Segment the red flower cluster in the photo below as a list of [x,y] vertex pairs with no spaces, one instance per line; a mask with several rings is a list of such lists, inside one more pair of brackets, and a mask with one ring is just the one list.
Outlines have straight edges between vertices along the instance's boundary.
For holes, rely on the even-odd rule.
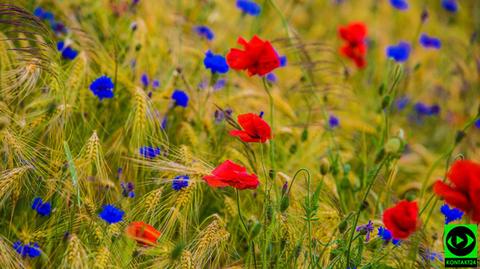
[[388,230],[392,232],[393,238],[398,239],[405,239],[409,237],[413,232],[415,232],[419,225],[418,216],[418,206],[417,202],[411,202],[404,200],[398,203],[393,207],[389,208],[384,212],[383,217],[383,221],[385,226]]
[[256,189],[259,184],[258,177],[254,174],[248,174],[245,167],[243,167],[229,160],[227,160],[212,171],[212,175],[208,175],[203,177],[209,186],[214,187],[225,187],[230,186],[241,190],[246,189]]
[[242,141],[247,142],[258,142],[265,143],[269,139],[271,139],[271,129],[267,122],[266,122],[259,116],[253,113],[248,113],[246,114],[242,114],[237,117],[238,121],[240,125],[244,130],[234,130],[230,131],[230,135],[239,137]]
[[270,43],[270,42],[261,40],[256,35],[248,42],[240,36],[237,42],[244,47],[244,50],[233,48],[230,51],[226,56],[227,63],[232,69],[239,70],[248,70],[249,77],[257,74],[261,76],[265,75],[269,73],[280,66],[280,60],[278,55]]
[[367,49],[365,42],[365,38],[367,34],[367,29],[364,23],[358,22],[354,22],[356,23],[351,23],[346,26],[339,27],[338,31],[341,38],[346,42],[340,49],[340,53],[345,56],[353,60],[358,68],[362,68],[366,66],[366,62],[365,57]]
[[452,182],[452,185],[447,185],[439,179],[434,185],[434,190],[436,194],[444,198],[446,203],[461,210],[470,216],[473,221],[480,224],[480,164],[467,160],[457,160],[450,169],[447,175],[448,179]]
[[152,226],[141,221],[137,221],[130,223],[126,229],[126,234],[130,237],[135,240],[139,243],[143,245],[155,245],[161,233]]

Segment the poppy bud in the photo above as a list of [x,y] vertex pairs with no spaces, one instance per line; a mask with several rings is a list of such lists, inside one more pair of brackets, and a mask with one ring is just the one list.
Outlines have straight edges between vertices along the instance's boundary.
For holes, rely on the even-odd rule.
[[387,95],[388,96],[386,96],[383,98],[381,106],[382,108],[383,109],[387,108],[389,106],[391,97]]
[[284,196],[281,198],[281,202],[280,207],[281,212],[285,212],[288,209],[289,205],[289,198],[288,196]]
[[361,206],[360,209],[362,211],[368,208],[369,206],[369,205],[368,201],[364,201]]
[[269,178],[272,180],[276,179],[275,178],[275,173],[276,175],[275,170],[271,169],[269,171]]
[[402,144],[400,139],[395,137],[388,140],[384,147],[384,149],[385,153],[389,154],[393,154],[398,153],[401,148],[401,144]]
[[381,160],[382,160],[385,154],[385,149],[381,149],[381,151],[377,153],[376,159],[375,162],[377,163]]
[[303,142],[307,140],[308,138],[308,130],[309,129],[305,128],[302,133],[301,136],[301,141]]
[[47,109],[47,113],[50,114],[56,111],[57,107],[57,103],[55,102],[51,102],[50,104],[49,102]]
[[345,231],[347,227],[347,219],[344,219],[338,226],[338,228],[340,232],[341,233],[345,232]]
[[323,176],[327,174],[330,170],[330,164],[328,160],[324,158],[324,159],[321,160],[320,167],[320,172]]
[[296,144],[292,144],[289,149],[290,154],[292,154],[296,153],[297,149],[297,145]]
[[385,85],[382,83],[379,88],[378,90],[379,94],[379,95],[383,95],[385,90]]
[[410,192],[405,196],[405,197],[407,201],[411,202],[415,200],[416,198],[415,194]]
[[455,139],[455,144],[459,144],[463,139],[466,135],[467,134],[463,131],[457,131]]

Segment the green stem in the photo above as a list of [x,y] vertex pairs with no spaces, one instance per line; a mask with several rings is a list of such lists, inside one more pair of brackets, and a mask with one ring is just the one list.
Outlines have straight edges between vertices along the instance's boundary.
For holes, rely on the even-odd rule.
[[372,177],[362,200],[361,201],[359,205],[351,231],[349,242],[347,250],[347,267],[350,267],[350,255],[351,247],[354,237],[355,231],[355,227],[357,226],[360,216],[360,215],[363,205],[367,199],[372,187],[373,187],[376,177],[377,179],[378,174],[385,163],[386,162],[386,158],[384,158],[381,162],[375,169]]
[[[249,239],[249,234],[248,229],[241,212],[240,201],[239,195],[239,191],[240,190],[236,189],[236,198],[238,214],[241,222],[244,228],[246,234],[247,244]],[[251,243],[252,255],[254,262],[254,268],[256,268],[256,264],[255,249],[254,241],[253,240],[249,243]]]

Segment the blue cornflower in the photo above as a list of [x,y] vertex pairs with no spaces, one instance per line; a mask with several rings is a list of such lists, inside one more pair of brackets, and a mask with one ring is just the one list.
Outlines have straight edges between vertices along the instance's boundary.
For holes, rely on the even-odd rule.
[[266,77],[267,81],[273,84],[277,82],[278,78],[277,80],[277,76],[273,73],[270,73],[266,75]]
[[408,4],[407,0],[390,0],[390,4],[395,8],[399,10],[407,10],[408,8]]
[[186,108],[188,105],[189,98],[187,94],[183,91],[178,89],[174,91],[171,97],[175,102],[176,107],[177,106],[180,106]]
[[209,27],[205,26],[196,26],[194,29],[195,31],[199,36],[204,38],[210,41],[214,39],[215,36],[213,32]]
[[155,89],[159,88],[160,86],[160,81],[156,79],[154,80],[153,80],[152,84],[152,88]]
[[330,115],[329,118],[328,123],[330,128],[333,128],[331,129],[338,127],[340,123],[339,119],[335,116],[334,115]]
[[390,0],[391,5],[395,8],[399,10],[404,10],[408,9],[409,6],[407,1],[405,0]]
[[24,244],[20,241],[16,241],[13,245],[13,247],[17,253],[18,253],[24,258],[28,257],[33,258],[40,256],[41,252],[41,251],[37,242],[31,242],[28,244]]
[[32,205],[32,209],[36,211],[39,215],[44,216],[49,216],[51,212],[51,204],[52,203],[48,202],[43,203],[43,200],[39,197],[37,197],[33,200]]
[[117,179],[120,178],[123,172],[123,167],[122,169],[121,167],[117,169]]
[[135,197],[134,188],[134,184],[132,182],[124,183],[126,182],[122,182],[120,183],[122,190],[122,194],[124,197],[133,198]]
[[248,14],[253,16],[257,16],[259,15],[261,11],[261,7],[258,4],[251,0],[237,0],[236,3],[237,8],[239,8],[244,14]]
[[226,109],[222,111],[223,110],[218,109],[214,111],[215,122],[218,123],[222,122],[226,117],[230,117],[231,116],[233,112],[232,109],[228,108],[226,108]]
[[75,59],[78,54],[78,52],[70,47],[71,46],[65,46],[65,42],[63,41],[61,41],[57,43],[57,48],[62,54],[62,56],[64,59],[71,60]]
[[408,104],[409,102],[409,98],[405,96],[400,98],[399,98],[396,103],[397,107],[397,108],[399,111],[404,109]]
[[114,84],[110,77],[105,76],[101,76],[91,83],[90,88],[90,89],[93,93],[95,95],[101,100],[105,98],[113,98],[114,94],[113,92],[114,86]]
[[434,260],[436,259],[441,262],[443,262],[444,261],[443,256],[439,253],[433,252],[427,249],[424,256],[424,259],[429,260],[432,262],[436,261]]
[[411,47],[409,43],[405,42],[401,41],[403,42],[400,42],[396,45],[388,46],[386,51],[387,55],[389,58],[393,58],[396,62],[404,62],[408,59],[411,49]]
[[167,117],[165,116],[162,120],[161,125],[161,127],[164,131],[167,127]]
[[280,67],[285,67],[287,64],[287,58],[284,54],[283,56],[280,56],[278,57],[280,62]]
[[154,148],[149,146],[144,146],[139,149],[140,156],[141,155],[145,157],[145,158],[152,159],[159,155],[160,155],[161,151],[159,147]]
[[217,91],[225,87],[226,83],[226,79],[220,79],[214,84],[213,89],[213,90]]
[[33,14],[37,17],[41,19],[43,19],[44,10],[40,7],[36,7],[38,8],[35,8]]
[[182,176],[176,176],[172,182],[172,189],[175,189],[173,190],[178,191],[188,186],[189,178],[190,180],[189,176],[185,175],[180,175]]
[[458,11],[458,5],[456,1],[457,0],[442,0],[441,3],[443,8],[448,11],[454,13]]
[[147,74],[145,73],[143,73],[141,77],[141,82],[145,88],[149,86],[149,79]]
[[441,43],[440,39],[426,35],[427,34],[422,34],[419,41],[422,46],[426,48],[439,49],[441,48]]
[[417,102],[414,106],[415,111],[418,115],[419,116],[431,116],[438,115],[440,111],[440,107],[437,105],[435,105],[429,106],[421,102]]
[[110,204],[109,204],[102,206],[102,210],[99,214],[100,219],[101,218],[109,224],[113,224],[122,221],[125,212],[121,210]]
[[463,216],[464,213],[460,210],[457,208],[451,208],[446,204],[444,204],[440,209],[441,213],[445,216],[445,224],[448,224],[456,220],[461,220]]
[[221,73],[222,74],[228,72],[229,68],[226,61],[225,57],[221,55],[213,54],[209,49],[206,53],[204,60],[204,64],[207,69],[210,69],[213,74],[217,73]]
[[367,224],[358,226],[356,229],[357,232],[360,232],[365,233],[366,237],[366,240],[364,241],[368,242],[370,239],[370,234],[374,229],[373,223],[370,219],[369,222]]
[[388,229],[381,226],[379,227],[378,228],[378,236],[386,243],[390,242],[390,241],[396,246],[400,245],[400,240],[398,239],[393,238],[392,233]]
[[476,128],[480,129],[480,119],[478,120],[476,120],[475,123],[474,122]]
[[33,14],[37,17],[42,20],[46,20],[53,24],[54,21],[54,17],[53,13],[46,11],[40,7],[38,7],[34,10]]

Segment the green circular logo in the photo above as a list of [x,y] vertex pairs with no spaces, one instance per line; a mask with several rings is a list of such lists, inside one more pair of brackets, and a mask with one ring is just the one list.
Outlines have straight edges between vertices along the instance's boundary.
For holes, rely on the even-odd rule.
[[449,231],[446,237],[446,246],[451,253],[457,256],[465,256],[471,253],[475,249],[476,243],[476,236],[471,230],[463,226],[459,226],[454,228]]

